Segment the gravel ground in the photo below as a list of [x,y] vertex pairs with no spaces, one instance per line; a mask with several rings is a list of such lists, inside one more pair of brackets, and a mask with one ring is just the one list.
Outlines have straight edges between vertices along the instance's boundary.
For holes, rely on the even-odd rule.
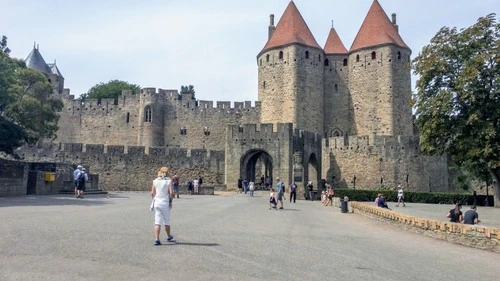
[[500,255],[444,242],[402,230],[396,226],[376,221],[358,214],[341,214],[338,208],[323,207],[317,202],[299,201],[295,204],[285,203],[285,210],[268,210],[268,192],[257,192],[253,198],[240,194],[225,194],[221,196],[185,196],[175,200],[172,212],[172,230],[177,242],[153,247],[153,215],[149,210],[150,199],[148,193],[116,193],[109,196],[89,196],[82,200],[64,196],[34,196],[0,199],[0,280],[151,280],[164,279],[187,280],[455,280],[498,280]]

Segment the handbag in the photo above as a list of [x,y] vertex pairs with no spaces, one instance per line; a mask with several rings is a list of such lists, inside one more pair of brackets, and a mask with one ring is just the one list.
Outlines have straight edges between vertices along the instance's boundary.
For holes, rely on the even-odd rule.
[[155,201],[155,197],[154,199],[153,197],[150,205],[150,211],[154,211],[155,205],[154,206]]

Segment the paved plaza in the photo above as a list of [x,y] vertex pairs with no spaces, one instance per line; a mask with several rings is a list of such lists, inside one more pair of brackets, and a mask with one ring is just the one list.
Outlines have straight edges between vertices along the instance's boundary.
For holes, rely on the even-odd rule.
[[[223,196],[185,196],[175,200],[172,215],[172,230],[177,243],[166,243],[162,246],[153,246],[153,215],[149,210],[150,199],[148,193],[117,193],[106,196],[89,196],[82,200],[64,196],[34,196],[0,199],[0,280],[175,280],[448,280],[498,280],[500,273],[500,255],[489,252],[453,244],[406,231],[396,226],[356,214],[341,214],[338,208],[324,207],[317,202],[299,201],[295,204],[285,203],[285,210],[268,210],[268,192],[256,192],[256,197],[228,193]],[[162,232],[162,241],[166,238]]]

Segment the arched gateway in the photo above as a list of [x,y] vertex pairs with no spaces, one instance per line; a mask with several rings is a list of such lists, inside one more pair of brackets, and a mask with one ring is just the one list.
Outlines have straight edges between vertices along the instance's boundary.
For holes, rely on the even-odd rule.
[[259,182],[261,176],[273,178],[272,172],[273,170],[273,160],[269,153],[264,150],[260,149],[255,149],[249,151],[241,157],[240,166],[240,174],[242,178],[245,178],[249,181]]

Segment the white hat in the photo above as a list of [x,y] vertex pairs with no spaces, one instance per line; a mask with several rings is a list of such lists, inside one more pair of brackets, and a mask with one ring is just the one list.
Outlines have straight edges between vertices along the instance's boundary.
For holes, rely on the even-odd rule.
[[82,165],[78,165],[77,167],[78,169],[82,169],[84,167]]

